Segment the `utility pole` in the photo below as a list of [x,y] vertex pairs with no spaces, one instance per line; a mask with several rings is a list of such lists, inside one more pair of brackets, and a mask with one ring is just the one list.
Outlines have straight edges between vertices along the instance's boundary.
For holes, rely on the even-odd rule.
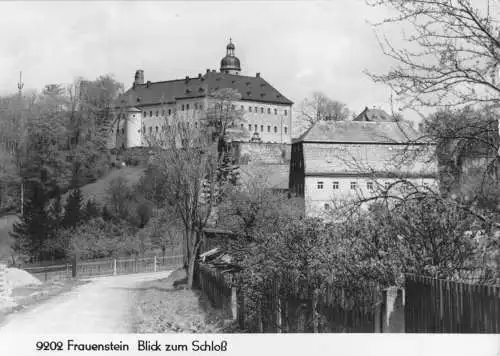
[[[24,84],[22,81],[22,71],[20,71],[20,75],[18,85],[17,83],[19,99],[18,102],[18,108],[20,114],[22,111],[22,90],[24,86]],[[23,178],[21,175],[21,207],[20,212],[21,210],[21,216],[23,216],[24,202],[24,185]],[[21,117],[20,116],[18,122],[20,122]]]

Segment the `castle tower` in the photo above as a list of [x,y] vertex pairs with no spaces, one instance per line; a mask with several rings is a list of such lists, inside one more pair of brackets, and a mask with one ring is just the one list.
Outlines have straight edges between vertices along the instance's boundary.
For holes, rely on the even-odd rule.
[[221,63],[220,72],[230,74],[235,74],[237,75],[241,73],[240,61],[235,55],[235,47],[230,38],[230,41],[226,48],[227,50],[226,56],[221,60]]

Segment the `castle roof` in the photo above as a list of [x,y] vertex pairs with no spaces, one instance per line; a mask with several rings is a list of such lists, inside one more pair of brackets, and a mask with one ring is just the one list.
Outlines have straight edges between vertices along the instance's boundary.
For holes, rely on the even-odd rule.
[[241,95],[243,101],[248,101],[288,105],[294,104],[282,94],[259,75],[255,77],[236,75],[212,71],[208,71],[203,75],[199,75],[198,77],[156,82],[148,82],[144,84],[136,84],[122,95],[119,99],[119,104],[132,105],[136,107],[159,104],[171,103],[179,100],[203,97],[218,89],[229,88],[237,90]]

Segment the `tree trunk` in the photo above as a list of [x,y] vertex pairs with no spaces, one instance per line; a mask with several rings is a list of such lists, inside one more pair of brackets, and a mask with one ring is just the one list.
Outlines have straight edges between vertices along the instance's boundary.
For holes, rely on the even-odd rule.
[[192,241],[191,245],[190,243],[191,248],[189,251],[189,258],[187,271],[188,273],[188,288],[192,289],[193,285],[194,275],[194,269],[197,256],[200,245],[199,234],[196,232],[191,232],[191,237],[190,241]]
[[193,288],[194,273],[195,263],[195,258],[194,256],[190,259],[189,263],[188,272],[188,288],[191,289]]

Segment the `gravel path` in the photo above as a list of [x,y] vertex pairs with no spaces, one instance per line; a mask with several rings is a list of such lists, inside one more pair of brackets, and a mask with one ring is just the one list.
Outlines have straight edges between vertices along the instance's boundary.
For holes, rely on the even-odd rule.
[[71,291],[51,299],[24,312],[16,313],[9,316],[0,328],[0,334],[11,333],[20,334],[63,334],[86,333],[131,333],[130,325],[131,317],[130,313],[134,295],[142,282],[165,278],[172,272],[169,271],[152,273],[136,274],[109,277],[93,278],[90,283],[78,287]]

